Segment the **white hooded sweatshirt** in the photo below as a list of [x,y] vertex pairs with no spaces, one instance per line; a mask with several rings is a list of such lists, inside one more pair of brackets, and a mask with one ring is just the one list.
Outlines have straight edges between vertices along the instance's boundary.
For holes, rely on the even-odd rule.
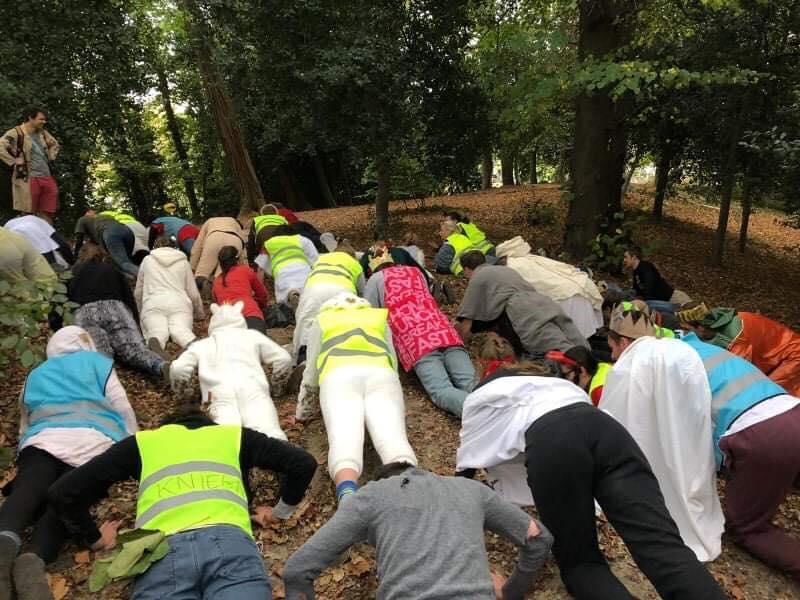
[[516,271],[540,293],[550,298],[559,304],[566,314],[571,318],[582,335],[588,338],[599,328],[603,326],[602,309],[603,299],[597,287],[587,274],[570,264],[532,254],[530,245],[518,236],[502,243],[496,247],[497,258],[507,257],[507,266]]
[[211,417],[216,423],[244,426],[279,439],[287,439],[279,424],[277,415],[270,394],[270,387],[261,364],[272,365],[273,385],[280,392],[289,376],[292,362],[290,354],[278,344],[260,332],[248,328],[241,312],[244,303],[238,302],[233,305],[211,305],[211,317],[208,330],[209,337],[192,343],[171,365],[170,375],[173,386],[179,388],[189,383],[194,372],[197,368],[203,404],[207,405]]
[[144,259],[140,266],[134,295],[141,314],[151,310],[175,310],[190,311],[194,308],[195,317],[202,318],[204,314],[202,300],[198,290],[186,255],[180,250],[169,247],[162,247],[154,250]]
[[658,481],[667,507],[678,528],[684,543],[694,551],[700,561],[714,560],[721,552],[721,537],[724,527],[724,519],[717,492],[712,436],[711,394],[705,369],[699,356],[688,344],[674,339],[658,339],[650,336],[637,339],[624,350],[607,377],[599,407],[609,413],[625,427],[643,451]]

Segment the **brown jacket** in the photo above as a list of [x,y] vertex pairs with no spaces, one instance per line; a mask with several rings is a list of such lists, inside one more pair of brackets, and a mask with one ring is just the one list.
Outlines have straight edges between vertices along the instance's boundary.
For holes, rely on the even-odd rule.
[[[210,278],[219,273],[218,254],[223,246],[233,246],[241,250],[245,249],[246,239],[246,234],[236,219],[228,217],[215,217],[208,220],[203,224],[192,248],[190,259],[190,264],[196,277]],[[247,253],[242,251],[240,255],[240,264],[247,264]]]
[[[18,136],[22,135],[22,154],[27,172],[31,157],[32,143],[30,136],[25,135],[21,125],[7,131],[0,141],[0,158],[6,165],[14,167],[16,161],[18,146]],[[12,176],[13,204],[14,209],[28,214],[32,211],[29,176],[18,178],[16,168],[14,168]],[[48,160],[54,161],[60,149],[59,142],[45,130],[41,134],[47,149]]]

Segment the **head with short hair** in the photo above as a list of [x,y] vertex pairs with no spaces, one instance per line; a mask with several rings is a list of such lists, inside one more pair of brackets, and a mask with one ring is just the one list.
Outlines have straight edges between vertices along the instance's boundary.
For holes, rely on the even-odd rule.
[[175,248],[175,244],[173,242],[168,236],[164,235],[159,235],[155,240],[153,244],[153,249],[168,247]]
[[445,211],[443,214],[444,218],[451,220],[456,223],[461,222],[466,223],[470,223],[469,217],[464,214],[460,213],[457,211]]
[[82,263],[90,261],[106,262],[110,262],[110,255],[99,245],[91,241],[86,241],[82,246],[78,254],[77,261],[78,263]]
[[471,278],[475,270],[480,266],[486,263],[486,259],[483,253],[478,250],[473,250],[466,252],[460,257],[459,261],[467,278]]
[[439,234],[441,239],[446,240],[449,236],[458,231],[457,222],[451,219],[447,218],[441,222],[440,227]]
[[39,132],[44,129],[44,128],[47,123],[47,114],[41,107],[35,106],[25,107],[22,116],[23,122],[34,129],[35,131]]
[[626,247],[623,256],[623,266],[627,269],[633,270],[633,269],[637,268],[642,256],[642,251],[640,247],[633,245]]
[[374,478],[375,481],[392,477],[401,474],[407,470],[416,467],[410,463],[403,461],[396,462],[391,462],[383,465],[376,470]]
[[272,215],[277,214],[277,209],[274,204],[270,203],[271,204],[266,204],[261,207],[260,212],[261,215]]
[[598,362],[588,349],[583,346],[575,346],[562,353],[565,361],[556,360],[559,364],[559,368],[562,377],[588,391],[592,379],[596,373],[598,368]]

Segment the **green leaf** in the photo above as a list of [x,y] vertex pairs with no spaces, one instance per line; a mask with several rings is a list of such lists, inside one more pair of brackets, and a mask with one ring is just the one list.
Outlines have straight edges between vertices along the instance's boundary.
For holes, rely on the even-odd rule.
[[17,344],[19,340],[19,336],[13,334],[5,338],[4,337],[0,343],[0,347],[5,349],[9,349],[13,348]]
[[20,356],[20,362],[24,368],[30,368],[36,361],[35,356],[31,350],[27,350]]

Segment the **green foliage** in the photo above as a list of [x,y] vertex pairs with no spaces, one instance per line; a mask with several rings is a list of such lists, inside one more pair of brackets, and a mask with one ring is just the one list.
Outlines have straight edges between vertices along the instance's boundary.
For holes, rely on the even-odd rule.
[[622,269],[622,260],[626,248],[631,245],[634,230],[644,219],[643,215],[631,218],[626,216],[625,212],[621,211],[612,215],[612,219],[605,219],[601,225],[601,233],[596,236],[591,245],[591,252],[586,258],[584,262],[593,269],[619,275]]
[[54,284],[39,283],[28,281],[12,283],[0,280],[0,369],[4,369],[16,361],[25,369],[29,369],[43,360],[44,354],[45,332],[43,328],[46,324],[51,311],[60,316],[67,325],[72,323],[72,312],[78,305],[68,300],[66,283],[72,275],[66,272],[61,274]]
[[524,218],[526,223],[530,226],[538,227],[541,226],[549,226],[555,224],[558,220],[558,208],[549,203],[545,202],[535,198],[533,200],[527,201],[524,205]]

